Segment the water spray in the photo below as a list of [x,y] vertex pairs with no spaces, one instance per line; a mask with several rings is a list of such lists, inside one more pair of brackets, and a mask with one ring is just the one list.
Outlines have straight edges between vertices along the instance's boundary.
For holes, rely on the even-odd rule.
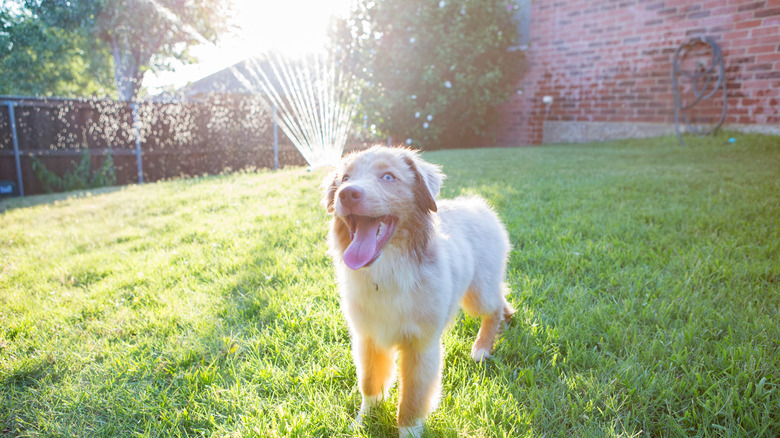
[[234,76],[249,90],[260,95],[276,112],[275,120],[312,168],[334,165],[340,160],[350,132],[357,101],[357,94],[343,73],[337,67],[335,62],[324,55],[310,55],[299,60],[293,60],[274,52],[261,57],[250,60],[247,75],[233,68]]

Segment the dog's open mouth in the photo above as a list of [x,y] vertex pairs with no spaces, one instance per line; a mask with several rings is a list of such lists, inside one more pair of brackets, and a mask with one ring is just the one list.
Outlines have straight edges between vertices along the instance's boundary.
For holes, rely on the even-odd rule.
[[379,256],[383,248],[391,238],[396,228],[397,220],[395,216],[372,217],[349,214],[344,219],[349,227],[351,242],[343,254],[343,259],[346,265],[353,270],[357,270],[374,262]]

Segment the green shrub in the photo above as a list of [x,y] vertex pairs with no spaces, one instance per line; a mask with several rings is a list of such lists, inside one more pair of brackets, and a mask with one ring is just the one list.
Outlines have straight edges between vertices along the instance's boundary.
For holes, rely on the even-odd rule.
[[437,2],[420,2],[412,0],[360,0],[356,5],[350,17],[335,26],[333,35],[335,56],[355,78],[361,89],[359,123],[373,135],[392,135],[396,142],[406,142],[425,149],[471,146],[481,137],[486,137],[496,118],[496,106],[508,99],[524,62],[523,52],[511,49],[517,44],[518,32],[514,18],[519,7],[513,2],[490,0],[476,3],[466,0],[444,0]]
[[60,176],[51,171],[36,157],[32,157],[31,164],[33,171],[47,193],[78,190],[108,186],[116,185],[116,175],[113,160],[111,155],[108,153],[99,168],[92,172],[91,155],[88,150],[83,150],[81,161],[71,170]]

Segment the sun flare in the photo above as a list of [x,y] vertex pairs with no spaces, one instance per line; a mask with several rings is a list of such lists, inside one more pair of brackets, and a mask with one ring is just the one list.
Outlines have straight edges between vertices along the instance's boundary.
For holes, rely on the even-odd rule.
[[185,65],[175,65],[175,70],[170,72],[147,73],[144,83],[152,95],[170,88],[177,88],[251,57],[269,51],[277,51],[287,56],[295,57],[320,50],[326,42],[327,27],[331,17],[343,17],[348,14],[350,7],[350,0],[298,0],[281,2],[277,0],[232,0],[231,29],[221,37],[217,45],[203,44],[193,48],[192,52],[198,60],[195,64]]

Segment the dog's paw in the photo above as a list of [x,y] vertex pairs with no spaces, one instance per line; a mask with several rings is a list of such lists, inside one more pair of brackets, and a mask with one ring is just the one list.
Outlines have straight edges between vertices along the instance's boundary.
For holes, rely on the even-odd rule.
[[363,396],[360,409],[351,427],[352,430],[357,430],[361,425],[362,427],[363,419],[373,407],[377,405],[381,402],[383,398],[382,394],[375,396]]
[[473,360],[479,363],[481,363],[488,359],[492,358],[492,356],[488,350],[482,349],[473,349],[471,353],[471,356]]
[[421,438],[423,434],[424,424],[422,419],[417,419],[413,425],[404,427],[399,427],[399,438]]
[[362,425],[362,420],[358,415],[358,418],[354,419],[349,426],[349,431],[352,433],[356,433],[361,429]]

